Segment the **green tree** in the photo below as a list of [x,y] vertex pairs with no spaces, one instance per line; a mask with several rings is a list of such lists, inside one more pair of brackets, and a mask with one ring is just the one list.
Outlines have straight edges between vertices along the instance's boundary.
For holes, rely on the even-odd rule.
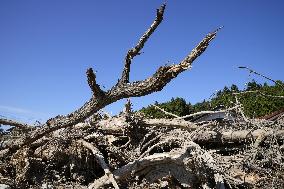
[[[196,112],[208,110],[212,110],[217,107],[223,106],[227,108],[231,107],[235,105],[235,95],[232,93],[240,92],[241,94],[238,95],[240,102],[243,105],[245,114],[251,118],[263,116],[265,115],[284,108],[284,102],[283,98],[276,98],[270,96],[284,96],[283,81],[278,81],[273,85],[268,85],[266,82],[262,85],[258,83],[254,80],[249,81],[245,90],[239,90],[237,86],[233,84],[230,88],[224,86],[223,90],[219,90],[214,98],[209,101],[204,100],[194,105],[188,103],[182,98],[172,98],[170,101],[159,104],[157,101],[155,104],[167,111],[175,114],[181,116]],[[171,116],[167,115],[153,107],[154,106],[150,106],[141,110],[143,112],[149,117],[160,118],[172,118]],[[256,91],[258,92],[245,93],[241,93],[247,91]]]
[[230,88],[231,92],[239,92],[239,90],[237,86],[238,85],[232,84]]
[[262,85],[257,83],[254,79],[252,81],[247,83],[247,87],[246,90],[249,91],[257,90],[261,89]]
[[[179,98],[173,98],[169,101],[164,103],[161,103],[155,102],[155,105],[163,109],[168,112],[172,113],[178,116],[183,116],[189,114],[193,109],[192,105],[189,103],[188,105],[185,100],[186,99],[181,98],[177,97]],[[141,109],[140,111],[144,113],[147,117],[158,118],[173,118],[173,116],[168,115],[164,113],[160,110],[156,109],[155,107],[150,105],[150,106]]]

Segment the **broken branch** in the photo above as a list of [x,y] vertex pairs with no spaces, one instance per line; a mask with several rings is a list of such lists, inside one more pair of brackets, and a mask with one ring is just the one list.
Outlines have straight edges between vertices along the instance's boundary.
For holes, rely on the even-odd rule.
[[152,106],[153,106],[157,109],[161,111],[167,115],[168,115],[172,116],[176,118],[180,118],[180,117],[172,113],[168,112],[161,108],[153,104]]
[[90,87],[92,91],[94,96],[97,98],[102,98],[105,93],[105,92],[101,90],[99,85],[96,82],[96,75],[94,73],[92,68],[89,68],[89,70],[88,68],[86,72],[87,76],[87,80]]
[[32,128],[34,127],[30,126],[27,124],[12,120],[3,118],[0,118],[0,125],[7,125],[16,127],[21,128]]
[[167,4],[163,4],[159,9],[157,9],[156,19],[154,21],[151,25],[150,27],[143,35],[140,39],[136,46],[128,51],[126,56],[125,58],[125,62],[124,69],[122,73],[122,76],[118,84],[127,83],[129,83],[129,79],[130,67],[132,59],[136,56],[139,55],[141,50],[144,46],[148,39],[155,30],[163,20],[163,16],[166,5]]
[[[105,175],[109,178],[115,189],[119,189],[119,188],[114,178],[112,173],[110,171],[108,166],[104,160],[104,158],[101,152],[90,143],[89,143],[84,140],[79,140],[76,142],[82,145],[90,150],[91,150],[97,161],[104,170],[105,171]],[[90,189],[95,188],[99,188],[95,185],[91,184],[88,188]]]

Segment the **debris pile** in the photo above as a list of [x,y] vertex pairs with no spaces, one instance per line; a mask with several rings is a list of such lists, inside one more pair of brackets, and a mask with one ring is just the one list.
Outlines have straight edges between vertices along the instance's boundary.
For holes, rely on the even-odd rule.
[[[129,82],[130,66],[134,57],[141,54],[141,50],[148,39],[162,21],[165,8],[163,4],[157,11],[156,18],[149,28],[140,39],[136,46],[128,51],[125,59],[125,63],[122,75],[117,84],[107,91],[103,91],[96,82],[96,75],[90,67],[87,71],[87,79],[92,92],[92,97],[81,107],[70,114],[49,119],[45,124],[35,127],[12,120],[1,118],[0,124],[13,126],[9,132],[1,132],[0,157],[0,188],[90,188],[213,188],[223,189],[228,188],[284,188],[283,155],[284,151],[283,142],[284,136],[283,117],[272,121],[249,119],[244,116],[241,106],[236,98],[236,119],[228,121],[216,121],[212,120],[195,123],[187,121],[182,118],[177,116],[173,119],[146,119],[142,114],[132,112],[129,102],[122,114],[113,117],[100,111],[106,106],[123,98],[143,96],[163,89],[163,87],[182,72],[190,68],[194,60],[204,52],[210,43],[216,36],[219,29],[205,36],[203,40],[178,64],[162,66],[150,77],[144,80]],[[223,110],[222,112],[230,112],[230,110]],[[203,113],[195,113],[199,115]]]
[[[211,121],[204,123],[193,123],[179,119],[145,119],[141,114],[125,112],[117,116],[111,117],[102,113],[97,113],[95,118],[68,128],[63,128],[49,134],[29,146],[25,146],[15,152],[2,150],[1,153],[0,182],[14,188],[107,188],[111,187],[118,188],[257,188],[284,188],[284,164],[283,153],[284,127],[281,119],[275,121],[255,120],[232,122]],[[30,133],[12,132],[2,135],[2,149],[5,144]],[[40,128],[34,128],[33,132]]]

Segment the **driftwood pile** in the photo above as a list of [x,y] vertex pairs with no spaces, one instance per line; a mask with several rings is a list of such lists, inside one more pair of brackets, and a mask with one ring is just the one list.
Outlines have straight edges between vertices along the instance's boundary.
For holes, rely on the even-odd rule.
[[[193,123],[179,119],[145,119],[140,113],[125,112],[117,116],[111,117],[106,114],[98,113],[83,123],[77,124],[73,127],[60,129],[45,136],[28,146],[23,147],[13,153],[4,151],[1,155],[0,176],[0,182],[12,188],[98,188],[102,187],[109,188],[223,188],[284,188],[284,165],[283,152],[284,131],[283,118],[273,122],[262,120],[252,120],[245,122],[240,116],[240,121],[232,122],[219,122]],[[2,146],[11,141],[24,137],[31,132],[37,132],[40,128],[33,128],[27,132],[15,127],[9,134],[3,136]]]
[[43,125],[36,127],[6,119],[0,119],[0,124],[13,126],[10,132],[1,133],[0,158],[0,188],[161,188],[216,188],[220,189],[231,188],[284,188],[283,145],[284,136],[283,119],[272,122],[261,120],[250,120],[243,115],[240,103],[236,105],[235,109],[238,114],[238,119],[228,122],[219,122],[193,123],[177,116],[173,119],[147,119],[141,114],[132,112],[129,103],[122,114],[112,117],[100,111],[107,105],[124,98],[143,96],[160,90],[180,73],[188,69],[194,60],[205,51],[209,44],[216,36],[217,30],[207,35],[191,52],[185,59],[178,64],[160,67],[153,76],[141,81],[129,82],[130,66],[133,58],[139,54],[145,43],[163,19],[165,5],[162,5],[157,11],[156,19],[140,39],[137,45],[128,51],[122,75],[117,84],[107,91],[103,91],[96,82],[96,77],[91,68],[87,70],[88,83],[93,93],[91,99],[77,110],[65,116],[58,116],[49,120]]

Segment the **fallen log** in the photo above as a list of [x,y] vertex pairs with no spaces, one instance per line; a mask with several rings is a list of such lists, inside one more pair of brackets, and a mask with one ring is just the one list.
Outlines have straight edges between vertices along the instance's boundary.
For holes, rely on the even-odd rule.
[[240,144],[250,143],[254,142],[260,136],[265,138],[270,136],[274,136],[280,140],[284,140],[284,130],[276,130],[268,128],[262,128],[264,129],[248,130],[239,130],[235,131],[231,130],[227,131],[219,131],[221,132],[213,131],[204,131],[196,133],[196,134],[192,140],[199,144],[205,144],[203,145],[210,144],[217,144],[238,143],[242,143]]
[[13,120],[2,118],[0,118],[0,125],[5,125],[12,126],[23,129],[33,129],[34,127],[27,124],[23,123]]

